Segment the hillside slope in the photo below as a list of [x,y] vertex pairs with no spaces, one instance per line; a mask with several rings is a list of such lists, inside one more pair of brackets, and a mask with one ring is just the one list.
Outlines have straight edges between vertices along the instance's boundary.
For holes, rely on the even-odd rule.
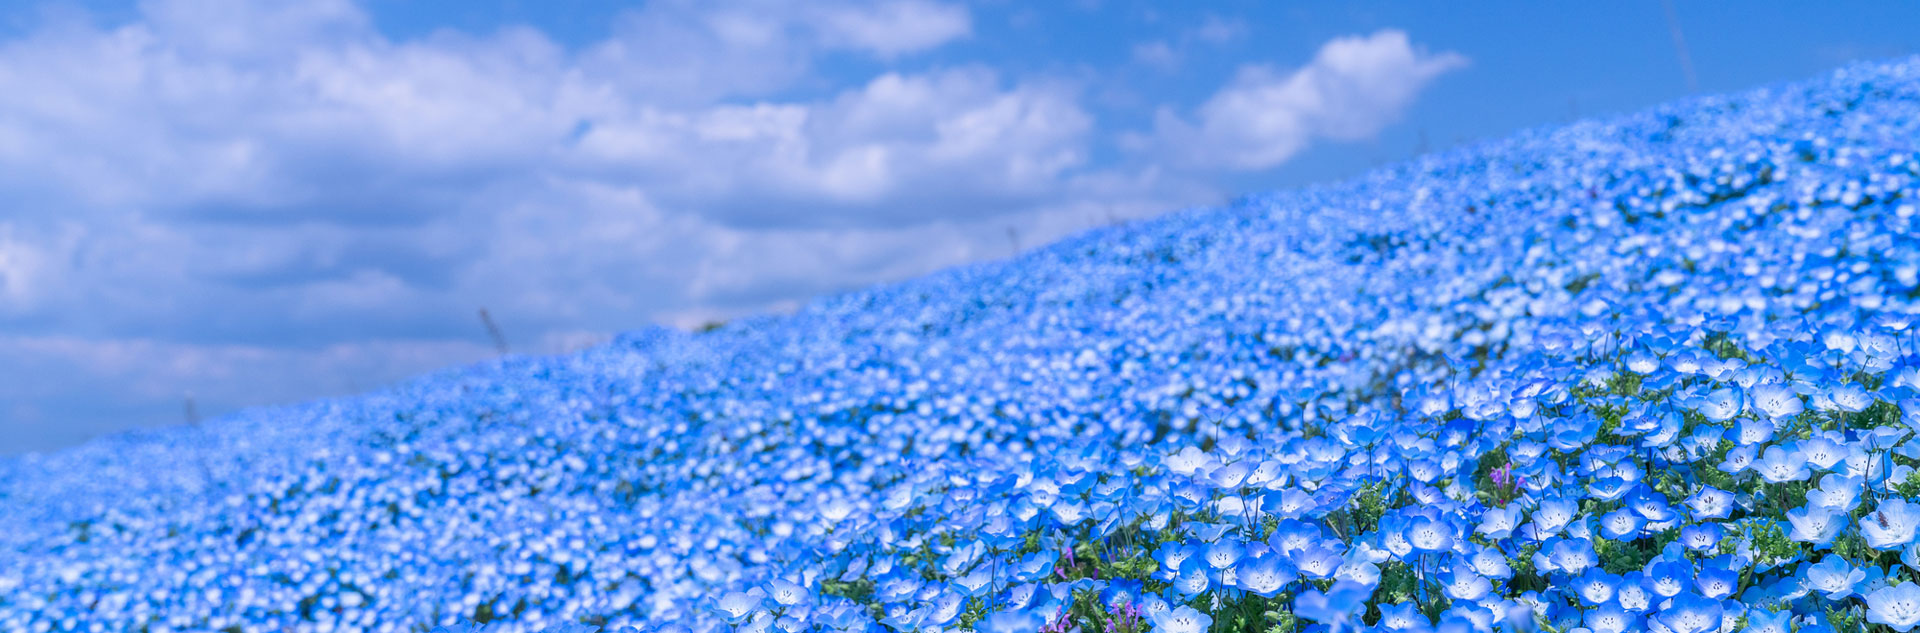
[[[119,436],[46,457],[0,462],[0,630],[410,631],[475,618],[518,631],[571,622],[696,630],[1030,630],[1065,619],[1087,631],[1367,624],[1545,622],[1565,629],[1603,612],[1683,631],[1694,618],[1809,616],[1891,617],[1861,597],[1903,574],[1897,555],[1914,540],[1867,536],[1907,517],[1901,490],[1917,453],[1901,432],[1920,415],[1915,331],[1920,253],[1914,218],[1920,180],[1920,59],[1851,66],[1824,78],[1547,130],[1419,159],[1353,180],[1095,230],[1019,257],[817,301],[794,315],[748,319],[699,335],[647,329],[571,357],[519,358],[450,371],[363,397],[244,412],[205,426]],[[1808,446],[1840,455],[1817,469],[1854,480],[1842,538],[1798,539],[1818,478],[1806,470]],[[1879,575],[1836,599],[1782,588],[1829,552]],[[1688,587],[1631,602],[1624,587],[1683,566]],[[1802,468],[1777,478],[1750,466],[1782,450]],[[1612,576],[1603,600],[1577,593],[1589,567]],[[1728,490],[1731,511],[1682,504]],[[1697,551],[1682,540],[1705,529],[1719,535]],[[1731,589],[1696,583],[1732,573]]]

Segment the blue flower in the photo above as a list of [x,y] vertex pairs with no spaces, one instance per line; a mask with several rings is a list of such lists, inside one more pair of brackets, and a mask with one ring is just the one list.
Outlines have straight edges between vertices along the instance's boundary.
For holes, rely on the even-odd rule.
[[1547,541],[1541,550],[1534,555],[1535,568],[1544,572],[1559,572],[1572,576],[1578,576],[1588,568],[1598,564],[1598,558],[1590,541],[1578,538],[1556,538]]
[[811,594],[804,586],[782,579],[774,579],[769,582],[766,594],[782,607],[792,607],[806,603],[811,600]]
[[1202,556],[1206,563],[1215,570],[1225,569],[1231,567],[1246,553],[1246,549],[1238,539],[1228,536],[1209,544],[1204,550]]
[[1725,422],[1737,416],[1745,409],[1745,396],[1737,388],[1729,386],[1713,391],[1695,401],[1695,408],[1708,419],[1717,422]]
[[1294,554],[1292,558],[1293,567],[1304,577],[1316,580],[1330,579],[1344,562],[1341,553],[1322,544],[1316,544]]
[[1891,498],[1881,502],[1876,509],[1860,519],[1860,533],[1869,546],[1877,550],[1893,550],[1902,548],[1914,542],[1916,527],[1920,527],[1920,505],[1909,504],[1905,499]]
[[1643,572],[1641,586],[1650,593],[1662,599],[1670,598],[1680,595],[1694,582],[1695,567],[1689,562],[1682,560],[1664,560],[1655,558]]
[[1179,575],[1171,581],[1171,589],[1183,597],[1190,597],[1198,595],[1207,590],[1211,583],[1209,568],[1203,563],[1196,559],[1188,559],[1183,563]]
[[1639,630],[1642,625],[1640,616],[1623,608],[1618,602],[1608,602],[1585,612],[1582,623],[1593,633],[1623,633],[1630,630]]
[[1828,547],[1848,522],[1847,517],[1829,508],[1810,505],[1806,505],[1786,512],[1786,516],[1791,526],[1788,537],[1795,541],[1811,543],[1817,547]]
[[1403,536],[1416,553],[1426,553],[1448,551],[1454,546],[1454,527],[1446,521],[1425,517],[1415,517],[1407,523]]
[[1378,626],[1385,631],[1400,632],[1412,631],[1430,626],[1431,623],[1426,616],[1418,611],[1416,604],[1409,602],[1379,605],[1380,611]]
[[1609,539],[1620,540],[1633,540],[1639,537],[1644,521],[1640,516],[1628,508],[1620,508],[1602,516],[1599,523],[1602,534]]
[[1819,488],[1807,491],[1806,499],[1808,504],[1830,509],[1840,512],[1850,512],[1858,507],[1864,481],[1859,477],[1836,474],[1827,474],[1822,478]]
[[1748,626],[1740,633],[1795,633],[1791,625],[1794,614],[1790,609],[1776,612],[1755,608],[1749,610],[1747,614]]
[[1818,563],[1806,565],[1803,569],[1803,575],[1809,588],[1822,593],[1830,600],[1839,601],[1853,595],[1856,587],[1865,580],[1866,574],[1864,570],[1854,568],[1842,557],[1833,554],[1829,554]]
[[1621,578],[1598,568],[1591,568],[1572,582],[1573,591],[1585,605],[1592,606],[1604,604],[1615,599],[1616,591],[1621,583]]
[[1490,508],[1482,514],[1480,524],[1476,527],[1475,532],[1495,540],[1508,538],[1520,524],[1523,509],[1517,504],[1510,504],[1504,507]]
[[1301,617],[1326,625],[1334,631],[1344,630],[1354,622],[1356,615],[1372,592],[1370,588],[1347,581],[1338,581],[1325,592],[1310,589],[1297,596],[1294,602],[1294,612]]
[[1682,528],[1680,533],[1678,542],[1690,550],[1698,552],[1705,552],[1712,551],[1724,536],[1726,530],[1718,523],[1699,523]]
[[1771,419],[1781,419],[1791,417],[1800,413],[1805,409],[1799,396],[1789,386],[1782,384],[1763,384],[1754,386],[1749,393],[1755,407]]
[[1729,492],[1710,487],[1703,487],[1686,500],[1693,519],[1697,521],[1711,519],[1723,519],[1728,517],[1733,507],[1734,495]]
[[1477,601],[1489,594],[1493,588],[1491,582],[1464,565],[1455,565],[1442,579],[1442,589],[1447,596],[1458,601]]
[[1755,472],[1765,481],[1774,484],[1805,480],[1812,475],[1807,466],[1807,458],[1804,453],[1796,449],[1776,445],[1768,447],[1763,455],[1753,465]]
[[758,612],[762,599],[759,595],[743,592],[730,592],[720,597],[715,603],[715,610],[724,615],[729,623],[738,624],[745,621],[752,614]]
[[1241,560],[1235,574],[1236,586],[1251,593],[1265,597],[1272,597],[1294,581],[1297,577],[1285,567],[1285,562],[1279,554],[1266,553],[1261,555]]
[[1674,633],[1706,633],[1719,630],[1722,624],[1723,607],[1720,601],[1694,594],[1686,593],[1674,597],[1672,603],[1654,616],[1658,622]]
[[1695,578],[1695,585],[1701,594],[1709,598],[1721,599],[1731,596],[1739,587],[1740,572],[1716,565],[1704,565],[1698,572]]
[[1154,614],[1151,619],[1156,633],[1201,633],[1209,628],[1213,621],[1209,616],[1188,606],[1183,605],[1171,610]]
[[991,613],[980,622],[980,629],[982,633],[1035,633],[1047,624],[1045,617],[1038,613],[1022,610],[1008,610]]
[[1473,551],[1467,562],[1477,572],[1481,575],[1493,579],[1507,579],[1512,577],[1512,571],[1504,552],[1494,547],[1482,547]]
[[1184,543],[1170,542],[1161,545],[1154,553],[1155,560],[1159,562],[1159,568],[1151,575],[1155,580],[1170,581],[1179,576],[1184,563],[1196,554],[1197,548]]
[[1905,633],[1920,624],[1920,584],[1909,582],[1894,586],[1881,588],[1866,595],[1865,600],[1867,607],[1867,620],[1873,623],[1885,625],[1901,633]]

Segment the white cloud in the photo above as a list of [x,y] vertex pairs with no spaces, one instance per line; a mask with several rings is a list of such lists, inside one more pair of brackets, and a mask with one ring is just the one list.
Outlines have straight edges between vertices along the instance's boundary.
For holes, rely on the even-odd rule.
[[1242,66],[1231,81],[1200,106],[1193,123],[1166,109],[1156,116],[1155,142],[1136,144],[1172,150],[1189,165],[1249,170],[1267,168],[1284,162],[1306,148],[1316,138],[1357,140],[1371,137],[1396,120],[1422,88],[1439,75],[1466,66],[1467,58],[1452,52],[1433,54],[1415,50],[1404,31],[1384,30],[1369,36],[1338,38],[1324,45],[1308,65],[1285,74],[1265,65]]
[[1132,58],[1136,62],[1162,70],[1171,70],[1177,67],[1181,56],[1165,41],[1156,40],[1137,44],[1132,49]]
[[971,35],[970,17],[964,7],[939,4],[922,0],[894,0],[875,7],[834,6],[828,5],[818,6],[820,21],[827,43],[850,46],[888,57],[930,49]]
[[957,205],[976,205],[973,214],[999,214],[1018,208],[1008,203],[1058,194],[1061,176],[1084,163],[1093,123],[1069,87],[1040,83],[1005,86],[996,73],[983,68],[962,68],[911,75],[887,73],[823,102],[720,106],[695,112],[674,112],[648,107],[598,120],[579,141],[579,159],[593,169],[619,171],[646,185],[650,194],[669,206],[700,206],[706,218],[729,224],[830,226],[917,223],[945,217]]
[[[1009,253],[1009,226],[1027,248],[1115,217],[1134,217],[1218,198],[1202,179],[1166,173],[1153,161],[1098,166],[1090,156],[1103,139],[1077,83],[962,64],[892,72],[821,91],[812,67],[826,55],[854,55],[885,62],[971,36],[965,8],[919,0],[872,4],[662,0],[620,16],[609,39],[568,51],[533,30],[513,27],[481,38],[447,31],[409,42],[388,39],[348,0],[259,4],[234,0],[153,0],[124,25],[53,25],[0,44],[0,196],[25,212],[0,223],[0,332],[0,399],[30,402],[0,416],[173,420],[179,394],[194,390],[207,411],[369,387],[428,368],[483,357],[488,349],[473,312],[485,305],[523,352],[555,352],[650,321],[722,317]],[[1423,82],[1454,63],[1444,56],[1397,58],[1375,38],[1332,45],[1279,91],[1340,106],[1304,119],[1321,137],[1348,138],[1403,107],[1418,86],[1395,92],[1394,79]],[[1274,83],[1250,70],[1198,112],[1199,124],[1170,121],[1165,141],[1215,141],[1254,129]],[[48,413],[101,392],[125,393],[120,409]],[[1271,160],[1252,147],[1228,144],[1236,166]],[[314,377],[350,374],[362,382],[301,391]]]
[[1226,18],[1216,15],[1208,14],[1202,23],[1191,31],[1191,37],[1198,40],[1215,44],[1221,44],[1231,42],[1246,36],[1249,29],[1244,21]]
[[41,278],[46,267],[46,260],[43,250],[32,243],[16,237],[10,224],[0,223],[0,314],[13,313],[23,313],[34,306],[30,303],[37,295],[37,287],[43,282]]

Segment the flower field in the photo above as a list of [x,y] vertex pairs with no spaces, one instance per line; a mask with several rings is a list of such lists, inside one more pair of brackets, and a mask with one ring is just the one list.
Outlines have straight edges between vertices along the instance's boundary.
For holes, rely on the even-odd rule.
[[819,300],[791,315],[758,317],[694,335],[649,328],[572,356],[502,358],[359,397],[244,412],[206,425],[115,436],[57,454],[0,461],[0,631],[526,631],[943,631],[1085,633],[1268,631],[1910,632],[1920,616],[1920,217],[1920,58],[1851,66],[1820,78],[1551,129],[1419,158],[1356,179],[1094,230],[1009,260]]

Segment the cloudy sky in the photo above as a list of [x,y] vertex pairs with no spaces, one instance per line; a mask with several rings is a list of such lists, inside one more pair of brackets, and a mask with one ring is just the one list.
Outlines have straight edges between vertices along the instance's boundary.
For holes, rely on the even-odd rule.
[[996,257],[1035,245],[1089,226],[1223,201],[1233,195],[1343,177],[1414,153],[1585,116],[1623,112],[1683,96],[1806,77],[1849,60],[1891,57],[1920,49],[1920,4],[1681,3],[1670,17],[1657,0],[1452,8],[1437,3],[1073,2],[566,0],[10,0],[0,3],[0,455],[57,448],[121,429],[181,424],[189,393],[201,415],[361,391],[494,353],[475,312],[487,307],[517,353],[561,353],[650,322],[677,326],[790,307],[805,298]]

